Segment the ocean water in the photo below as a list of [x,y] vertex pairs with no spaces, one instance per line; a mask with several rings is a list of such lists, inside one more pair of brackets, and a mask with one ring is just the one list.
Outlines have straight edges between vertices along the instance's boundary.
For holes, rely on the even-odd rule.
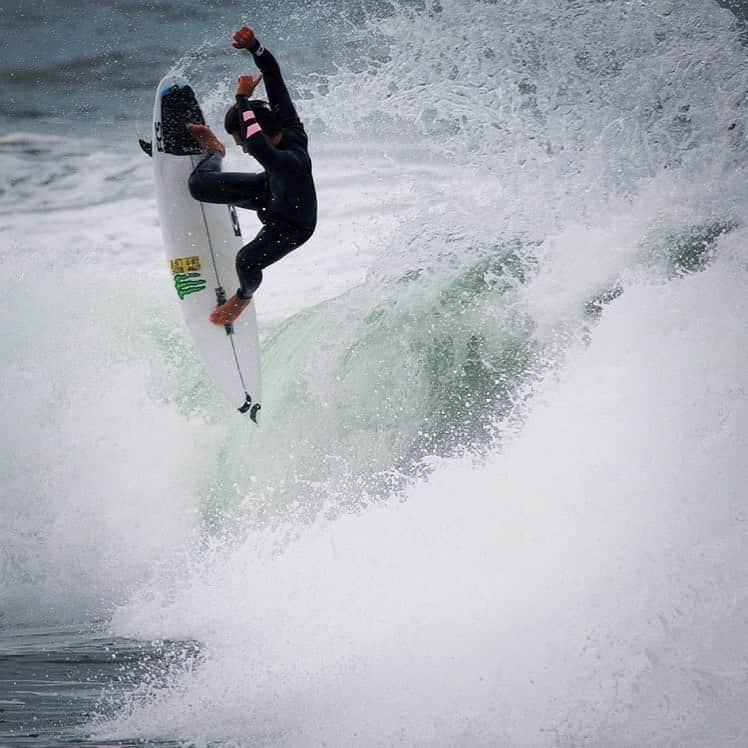
[[[0,747],[60,748],[68,745],[230,748],[334,746],[598,747],[746,745],[748,687],[748,188],[746,7],[741,2],[582,0],[222,3],[109,1],[3,5],[0,64],[0,254],[3,270],[0,412]],[[149,162],[137,148],[137,134],[148,130],[154,85],[172,67],[189,76],[215,126],[248,59],[228,46],[232,30],[249,22],[281,61],[310,137],[320,201],[320,226],[310,242],[269,270],[256,302],[263,343],[264,423],[254,431],[223,401],[191,346],[165,272]],[[231,152],[228,168],[251,169],[244,155]],[[245,236],[258,224],[246,211],[241,217]]]

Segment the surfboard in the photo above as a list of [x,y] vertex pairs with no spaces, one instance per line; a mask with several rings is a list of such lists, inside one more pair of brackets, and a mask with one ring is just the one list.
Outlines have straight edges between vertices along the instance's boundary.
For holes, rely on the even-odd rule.
[[154,107],[151,145],[141,142],[141,146],[152,155],[158,210],[170,280],[169,291],[179,304],[198,352],[216,383],[236,409],[258,425],[261,406],[261,378],[258,333],[254,301],[247,307],[235,324],[223,327],[209,322],[210,312],[235,293],[238,283],[235,267],[235,257],[243,242],[235,206],[200,203],[189,194],[188,177],[204,155],[185,126],[189,123],[206,124],[193,88],[184,77],[169,75],[158,84]]

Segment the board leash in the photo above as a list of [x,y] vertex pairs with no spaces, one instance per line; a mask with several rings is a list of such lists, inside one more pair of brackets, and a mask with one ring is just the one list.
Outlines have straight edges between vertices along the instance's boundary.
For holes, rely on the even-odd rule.
[[[221,306],[226,300],[226,293],[222,283],[218,270],[217,263],[209,231],[203,202],[198,200],[208,241],[209,249],[217,285],[216,292],[217,306]],[[232,350],[238,375],[243,389],[248,398],[250,397],[247,388],[239,360],[233,335],[234,331],[233,324],[224,325]],[[196,164],[194,155],[190,155],[191,164],[194,170]]]

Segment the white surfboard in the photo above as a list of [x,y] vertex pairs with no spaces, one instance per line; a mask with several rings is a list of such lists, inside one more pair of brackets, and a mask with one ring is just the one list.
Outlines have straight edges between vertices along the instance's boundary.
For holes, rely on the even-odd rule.
[[236,255],[243,242],[235,207],[197,202],[189,193],[188,180],[195,165],[204,157],[186,127],[188,122],[204,124],[204,118],[192,88],[184,78],[172,75],[164,78],[158,86],[154,107],[152,153],[158,209],[171,283],[171,293],[180,305],[196,346],[207,368],[232,405],[256,423],[261,409],[261,385],[258,335],[254,303],[250,304],[233,326],[215,326],[209,319],[211,311],[236,292],[238,281],[235,268]]

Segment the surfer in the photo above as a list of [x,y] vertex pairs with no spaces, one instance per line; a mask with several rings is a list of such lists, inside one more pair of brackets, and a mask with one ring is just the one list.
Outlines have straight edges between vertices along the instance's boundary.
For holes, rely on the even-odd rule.
[[[317,202],[306,133],[289,95],[278,64],[272,54],[260,44],[251,28],[243,27],[233,35],[233,46],[251,53],[260,72],[259,76],[245,75],[238,79],[235,102],[225,115],[225,129],[242,149],[254,157],[264,169],[263,173],[221,172],[225,146],[208,126],[196,124],[186,126],[207,155],[195,168],[189,179],[190,194],[200,202],[228,204],[256,211],[263,226],[255,238],[239,250],[236,260],[239,287],[235,295],[212,312],[210,318],[216,325],[228,325],[234,322],[247,306],[262,280],[262,270],[306,242],[312,236],[317,220]],[[269,102],[251,98],[257,85],[264,79]]]

